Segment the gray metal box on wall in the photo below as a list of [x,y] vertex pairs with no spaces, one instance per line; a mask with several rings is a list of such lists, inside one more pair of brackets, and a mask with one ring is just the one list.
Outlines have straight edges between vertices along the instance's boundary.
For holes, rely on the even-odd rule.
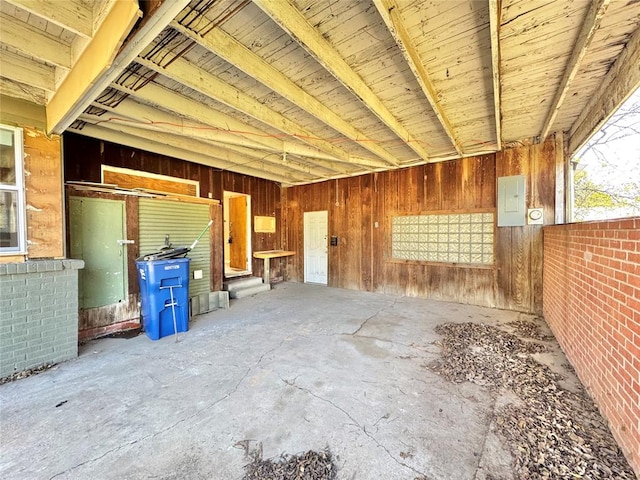
[[524,226],[526,222],[526,176],[522,175],[515,176],[503,177],[498,178],[497,207],[497,227],[508,226]]

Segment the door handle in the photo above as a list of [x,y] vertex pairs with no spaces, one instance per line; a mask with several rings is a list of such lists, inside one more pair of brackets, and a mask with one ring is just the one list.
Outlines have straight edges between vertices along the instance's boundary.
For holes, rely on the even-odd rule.
[[135,240],[123,239],[119,239],[121,240],[117,240],[117,243],[121,246],[128,244],[135,244]]

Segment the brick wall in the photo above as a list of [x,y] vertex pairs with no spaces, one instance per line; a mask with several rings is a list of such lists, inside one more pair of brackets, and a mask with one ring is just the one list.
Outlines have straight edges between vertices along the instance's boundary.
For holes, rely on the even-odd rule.
[[0,377],[48,363],[60,362],[78,356],[78,269],[83,268],[84,262],[77,260],[47,260],[20,263],[0,264]]
[[635,471],[640,476],[640,361],[640,218],[544,227],[544,255],[543,310],[546,319],[581,380],[609,422],[611,430]]

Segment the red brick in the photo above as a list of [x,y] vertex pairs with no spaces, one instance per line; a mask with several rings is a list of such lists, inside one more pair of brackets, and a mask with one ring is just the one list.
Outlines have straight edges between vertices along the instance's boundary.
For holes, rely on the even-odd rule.
[[543,308],[546,320],[582,381],[607,417],[622,448],[626,451],[635,451],[640,456],[640,447],[633,441],[637,438],[640,419],[640,393],[638,389],[640,370],[640,218],[602,222],[591,222],[579,225],[566,225],[545,229],[544,248]]
[[622,230],[627,229],[634,229],[635,227],[635,222],[636,220],[632,218],[628,219],[627,219],[619,221],[618,224],[617,228]]

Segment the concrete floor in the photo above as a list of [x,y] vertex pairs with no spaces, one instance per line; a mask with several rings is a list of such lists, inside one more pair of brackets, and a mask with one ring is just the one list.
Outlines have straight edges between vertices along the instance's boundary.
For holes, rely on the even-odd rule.
[[[471,384],[452,385],[424,367],[440,354],[433,329],[438,323],[474,321],[497,325],[516,320],[518,313],[455,304],[305,285],[285,283],[268,293],[235,301],[230,308],[193,318],[188,333],[154,342],[141,335],[131,339],[101,339],[82,346],[79,357],[38,375],[0,386],[1,432],[0,479],[122,479],[241,479],[247,459],[239,442],[248,440],[251,448],[262,442],[265,457],[329,448],[338,457],[339,479],[482,479],[486,477],[513,478],[508,465],[511,460],[494,434],[491,421],[497,399],[485,388]],[[566,361],[559,353],[548,360],[559,365]]]

